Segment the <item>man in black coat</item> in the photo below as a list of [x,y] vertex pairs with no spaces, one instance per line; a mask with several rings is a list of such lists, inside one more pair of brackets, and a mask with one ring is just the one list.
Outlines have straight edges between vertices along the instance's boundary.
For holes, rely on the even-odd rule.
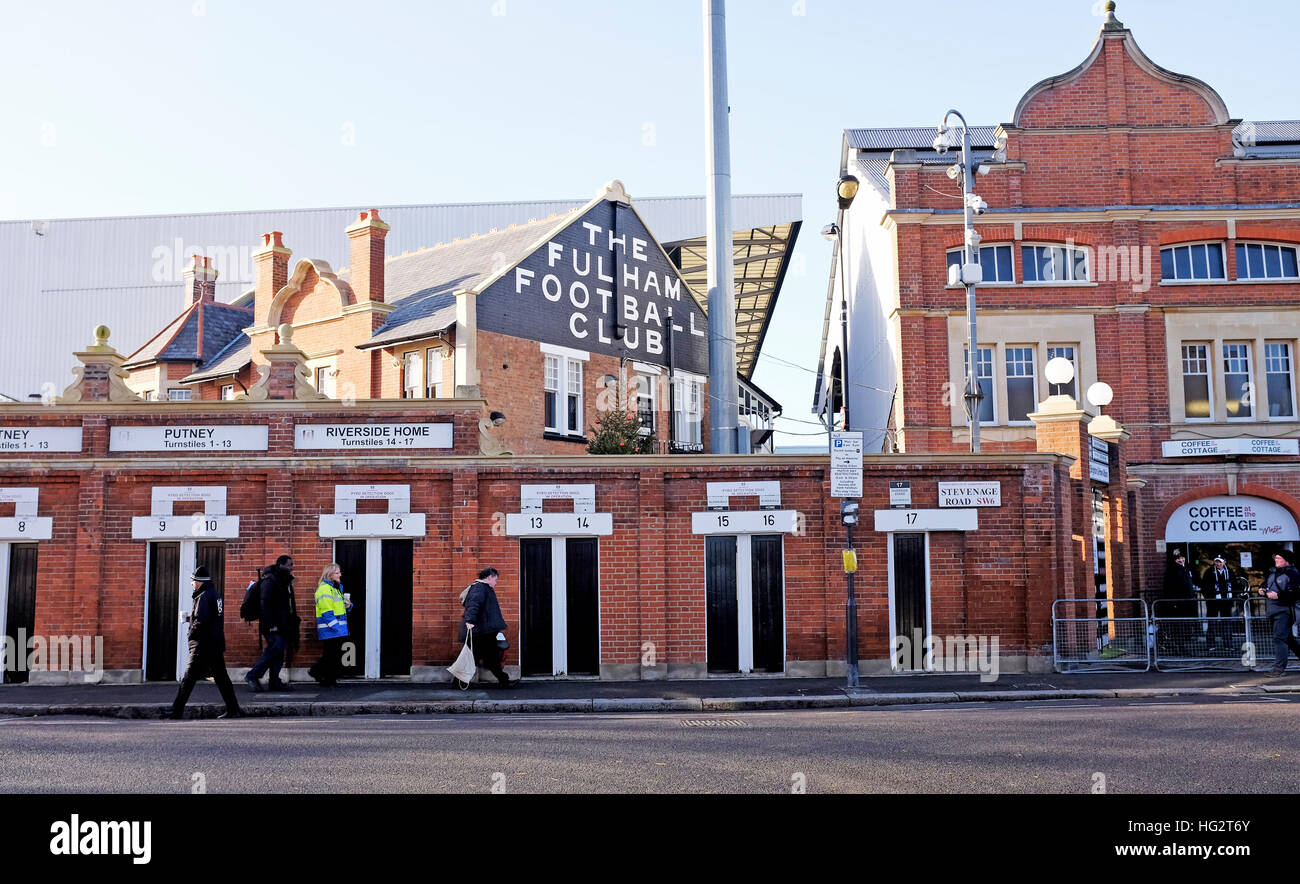
[[1166,571],[1162,599],[1175,600],[1160,606],[1158,614],[1171,617],[1193,617],[1197,615],[1195,601],[1197,594],[1197,586],[1192,574],[1187,566],[1187,560],[1181,549],[1175,549],[1173,556],[1173,562]]
[[1300,644],[1292,634],[1292,627],[1295,622],[1295,607],[1300,598],[1300,573],[1295,566],[1295,553],[1289,550],[1281,550],[1274,555],[1275,566],[1269,573],[1266,586],[1258,591],[1267,598],[1266,612],[1273,624],[1275,648],[1275,659],[1273,667],[1269,671],[1270,675],[1281,675],[1285,673],[1289,648],[1300,658]]
[[477,581],[466,590],[462,599],[464,610],[458,640],[463,643],[468,632],[470,639],[470,645],[476,659],[495,676],[502,688],[511,688],[517,685],[518,681],[511,681],[502,667],[502,649],[498,644],[497,634],[507,628],[494,588],[500,578],[496,568],[488,567],[479,572]]
[[265,568],[260,586],[260,632],[265,641],[265,647],[259,659],[243,679],[255,692],[263,690],[259,679],[270,669],[269,690],[285,692],[289,688],[280,679],[280,672],[284,663],[286,651],[298,647],[298,621],[292,598],[293,560],[289,555],[281,555],[275,565]]
[[224,661],[225,640],[224,635],[223,604],[206,567],[198,566],[192,574],[193,592],[193,610],[187,617],[189,624],[188,638],[189,661],[171,710],[164,714],[163,718],[180,719],[197,679],[211,674],[227,708],[218,718],[233,718],[242,716]]

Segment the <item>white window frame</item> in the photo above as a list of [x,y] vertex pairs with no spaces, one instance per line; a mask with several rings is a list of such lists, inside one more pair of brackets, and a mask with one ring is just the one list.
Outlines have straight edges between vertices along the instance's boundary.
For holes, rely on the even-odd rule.
[[[1001,349],[994,343],[981,343],[976,346],[976,350],[988,350],[990,354],[989,367],[990,390],[992,401],[992,416],[990,420],[980,420],[980,426],[995,426],[999,424],[998,391],[998,372],[997,368],[998,356]],[[966,370],[956,385],[957,395],[960,397],[964,395],[969,368],[967,362],[969,349],[968,345],[963,345],[963,366]],[[959,407],[963,416],[965,416],[965,406],[959,402]],[[980,378],[977,365],[976,372],[976,379],[977,387]],[[966,424],[968,427],[974,418],[966,418]]]
[[193,391],[187,388],[170,388],[167,392],[167,400],[174,402],[186,402],[193,401],[192,395]]
[[702,444],[703,390],[705,378],[680,372],[674,372],[674,393],[673,438],[676,443],[692,445]]
[[[1025,241],[1017,243],[1021,249],[1021,277],[1023,285],[1040,287],[1083,286],[1094,284],[1091,277],[1092,267],[1092,252],[1091,248],[1077,244],[1072,245],[1064,243]],[[1076,252],[1082,254],[1086,279],[1051,280],[1029,280],[1025,271],[1027,266],[1022,251],[1027,248],[1059,250],[1063,252]],[[1069,273],[1073,274],[1076,263],[1073,259],[1064,261]],[[1037,274],[1037,259],[1034,265]]]
[[[1255,379],[1255,366],[1253,356],[1253,341],[1236,339],[1220,341],[1218,356],[1222,363],[1222,368],[1225,379],[1224,388],[1224,422],[1235,423],[1253,423],[1259,421],[1258,412],[1259,396],[1257,395],[1258,389]],[[1229,412],[1227,398],[1227,362],[1229,358],[1226,351],[1228,347],[1243,347],[1246,364],[1246,391],[1251,400],[1248,404],[1252,414],[1244,417],[1232,417]]]
[[[1216,284],[1228,282],[1227,251],[1223,240],[1202,240],[1198,241],[1172,243],[1160,247],[1161,285],[1197,285]],[[1219,247],[1224,276],[1200,279],[1193,277],[1179,277],[1165,278],[1163,270],[1163,255],[1165,251],[1186,247],[1207,246],[1213,245]],[[1207,255],[1207,269],[1208,267],[1208,253]]]
[[[646,427],[643,423],[639,428],[638,433],[643,436],[654,435],[657,429],[657,411],[658,405],[656,388],[658,384],[658,377],[653,374],[638,371],[635,376],[636,388],[636,412],[640,421],[642,398],[648,398],[651,418],[651,427]],[[648,391],[647,395],[643,397],[643,390]]]
[[1236,258],[1236,280],[1254,283],[1283,282],[1300,280],[1300,247],[1293,243],[1274,242],[1255,240],[1235,240],[1234,245],[1234,257],[1238,249],[1246,249],[1247,265],[1246,270],[1249,270],[1249,246],[1259,246],[1265,249],[1273,248],[1290,251],[1297,267],[1298,275],[1286,276],[1250,276],[1243,273],[1243,265],[1239,257]]
[[[1180,369],[1179,380],[1183,383],[1184,397],[1184,422],[1191,423],[1212,423],[1215,419],[1215,412],[1214,357],[1216,346],[1216,341],[1189,340],[1179,342]],[[1185,379],[1187,375],[1186,365],[1187,357],[1183,348],[1195,346],[1203,347],[1205,351],[1205,376],[1207,380],[1207,397],[1210,413],[1208,417],[1192,417],[1187,414]]]
[[[406,399],[422,398],[420,381],[423,375],[421,351],[418,349],[403,352],[401,358],[401,398]],[[411,386],[411,379],[415,379],[415,386]]]
[[[579,437],[584,435],[585,409],[585,394],[583,388],[583,363],[589,360],[590,353],[560,346],[538,343],[543,356],[543,423],[545,432],[563,436]],[[545,425],[545,392],[557,393],[556,412],[557,424],[564,424],[564,427]],[[556,359],[558,389],[552,390],[547,377],[546,362],[551,358]],[[568,398],[576,394],[577,398],[576,414],[578,425],[575,429],[568,426]],[[570,375],[576,368],[577,382],[575,390]]]
[[[998,280],[990,281],[986,279],[980,285],[985,286],[1011,286],[1017,283],[1017,274],[1016,243],[1007,241],[984,244],[979,245],[979,250],[1000,248],[1005,247],[1009,249],[1011,258],[1011,278],[1007,280]],[[949,264],[949,255],[960,254],[964,256],[964,247],[958,247],[947,249],[945,253],[945,280],[947,279],[946,275]],[[949,288],[962,288],[962,285],[945,285]],[[996,269],[996,256],[993,264]]]
[[[441,347],[430,347],[425,349],[425,398],[433,399],[442,398],[450,398],[442,395],[445,384],[446,370],[446,361],[452,358],[447,350]],[[435,364],[438,380],[433,382],[432,377],[435,370]]]
[[219,389],[219,401],[234,401],[234,384],[229,384],[227,385],[221,385]]
[[1003,379],[1005,386],[1004,394],[1007,405],[1007,426],[1029,426],[1034,424],[1027,416],[1024,420],[1012,420],[1010,411],[1011,407],[1010,402],[1011,377],[1007,372],[1008,351],[1011,349],[1028,350],[1031,364],[1029,376],[1033,384],[1032,401],[1035,407],[1031,408],[1029,414],[1035,410],[1039,399],[1038,371],[1039,371],[1037,347],[1034,343],[1012,343],[1008,342],[1001,348],[1003,365]]
[[[1299,419],[1297,415],[1296,386],[1295,347],[1292,341],[1284,340],[1266,340],[1264,355],[1264,403],[1268,408],[1269,413],[1263,419],[1282,422],[1295,422]],[[1280,374],[1268,371],[1268,348],[1273,346],[1281,346],[1286,348],[1286,357],[1288,365],[1288,388],[1290,399],[1290,415],[1281,415],[1274,417],[1271,413],[1272,398],[1269,392],[1268,379],[1271,374]]]

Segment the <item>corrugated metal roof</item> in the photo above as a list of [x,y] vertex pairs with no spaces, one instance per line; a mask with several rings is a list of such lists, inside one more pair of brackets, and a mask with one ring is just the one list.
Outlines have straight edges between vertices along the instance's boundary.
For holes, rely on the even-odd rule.
[[1300,142],[1300,120],[1283,120],[1281,121],[1248,121],[1255,129],[1255,140],[1258,145],[1273,142],[1284,142],[1289,141]]
[[[865,150],[930,149],[937,134],[937,126],[925,127],[864,128],[844,130],[850,148]],[[970,130],[972,147],[993,148],[996,126],[972,126]]]
[[[280,229],[295,258],[321,258],[337,268],[350,262],[345,228],[355,220],[358,207],[51,220],[43,223],[40,236],[31,221],[0,221],[0,300],[8,326],[24,332],[0,351],[0,392],[22,400],[30,393],[59,393],[72,381],[73,353],[90,343],[94,326],[105,322],[112,330],[111,344],[122,354],[137,350],[186,307],[182,271],[195,250],[210,257],[220,273],[216,286],[218,301],[232,302],[253,285],[252,257],[264,232]],[[392,228],[385,245],[389,256],[574,210],[590,199],[380,207],[381,215]],[[665,243],[698,237],[708,230],[703,196],[633,199],[655,237]],[[732,213],[736,231],[802,220],[802,196],[795,194],[733,196]]]

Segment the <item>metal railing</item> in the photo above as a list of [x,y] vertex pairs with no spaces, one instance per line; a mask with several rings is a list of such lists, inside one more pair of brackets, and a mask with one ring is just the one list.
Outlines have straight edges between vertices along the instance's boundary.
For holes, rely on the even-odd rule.
[[[1149,671],[1152,667],[1163,672],[1203,670],[1256,671],[1271,667],[1274,656],[1273,625],[1266,611],[1266,600],[1257,596],[1243,596],[1231,599],[1160,599],[1149,606],[1141,599],[1058,599],[1053,606],[1054,663],[1057,672]],[[1300,663],[1288,659],[1288,669],[1300,669]]]
[[1147,605],[1142,599],[1061,599],[1053,603],[1053,652],[1055,669],[1059,672],[1149,671],[1151,664],[1148,648],[1150,631]]

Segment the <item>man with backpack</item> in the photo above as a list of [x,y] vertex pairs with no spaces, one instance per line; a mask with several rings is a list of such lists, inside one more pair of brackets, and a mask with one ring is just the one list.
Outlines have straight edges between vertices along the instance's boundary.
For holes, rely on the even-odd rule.
[[[275,564],[264,569],[257,588],[259,631],[266,645],[258,660],[243,679],[254,692],[263,691],[259,678],[270,670],[269,689],[273,691],[285,691],[289,688],[280,680],[280,671],[284,664],[286,651],[298,647],[298,621],[293,598],[293,561],[291,556],[281,555]],[[241,616],[251,620],[251,598],[247,598],[241,608]]]

